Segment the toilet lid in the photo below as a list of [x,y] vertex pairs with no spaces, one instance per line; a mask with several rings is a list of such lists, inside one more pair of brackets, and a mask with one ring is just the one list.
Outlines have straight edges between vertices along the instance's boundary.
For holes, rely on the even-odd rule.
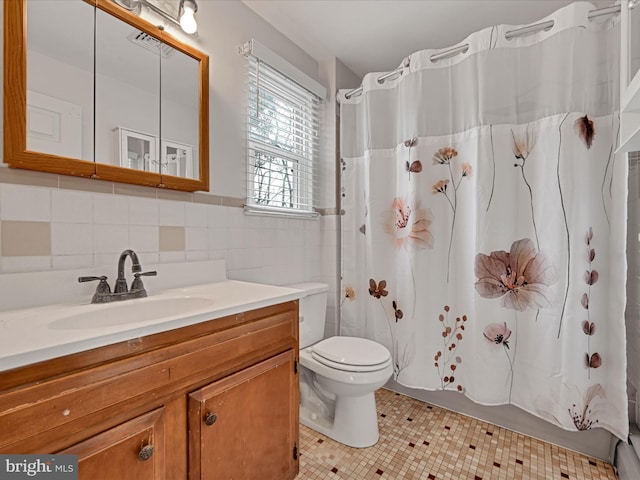
[[386,363],[390,360],[390,354],[386,347],[371,340],[355,337],[334,336],[323,340],[312,346],[312,356],[317,360],[329,366],[333,366],[343,369],[348,366],[359,367],[375,367],[370,370],[376,370],[384,367]]
[[312,351],[311,355],[314,360],[333,369],[347,372],[360,373],[373,372],[385,369],[391,364],[391,359],[390,357],[384,362],[380,364],[370,365],[352,365],[334,362],[315,354]]

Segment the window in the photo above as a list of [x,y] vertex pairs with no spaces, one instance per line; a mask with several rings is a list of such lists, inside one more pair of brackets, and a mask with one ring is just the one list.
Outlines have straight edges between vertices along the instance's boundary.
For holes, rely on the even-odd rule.
[[[246,211],[252,213],[275,213],[306,216],[315,216],[314,205],[314,179],[319,159],[319,132],[322,101],[320,96],[301,85],[298,80],[315,82],[253,40],[243,47],[251,49],[250,53],[244,52],[247,59],[248,82],[247,139],[247,194]],[[294,80],[290,75],[282,74],[282,69],[300,76]],[[286,68],[276,68],[272,63],[279,63]]]

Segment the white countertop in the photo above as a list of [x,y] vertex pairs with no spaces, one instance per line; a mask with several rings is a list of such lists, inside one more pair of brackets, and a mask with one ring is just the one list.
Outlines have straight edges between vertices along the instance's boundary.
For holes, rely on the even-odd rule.
[[[168,289],[145,298],[102,304],[55,304],[0,312],[0,372],[29,364],[182,327],[217,318],[297,299],[304,295],[302,291],[290,288],[230,280],[224,280],[211,283]],[[134,307],[131,311],[143,309],[160,300],[168,306],[174,298],[177,304],[188,297],[198,300],[184,312],[164,312],[153,318],[141,320],[128,312],[128,306]],[[131,315],[123,321],[121,316],[116,325],[105,324],[97,326],[91,324],[91,318],[109,318],[111,308],[115,315]],[[65,323],[70,317],[76,321]]]

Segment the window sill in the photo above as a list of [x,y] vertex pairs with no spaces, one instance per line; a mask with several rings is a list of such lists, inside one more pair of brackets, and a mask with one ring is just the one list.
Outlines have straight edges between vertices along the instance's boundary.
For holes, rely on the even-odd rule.
[[244,210],[246,215],[256,215],[276,217],[308,219],[316,219],[319,217],[319,213],[315,211],[306,211],[274,207],[265,207],[253,205],[245,205]]

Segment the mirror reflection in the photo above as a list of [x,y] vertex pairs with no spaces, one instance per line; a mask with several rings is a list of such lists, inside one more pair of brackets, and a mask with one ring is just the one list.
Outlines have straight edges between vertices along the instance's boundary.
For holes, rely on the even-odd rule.
[[[58,156],[60,165],[74,159],[95,162],[97,177],[137,183],[136,177],[116,172],[112,167],[177,177],[174,188],[189,190],[207,189],[208,167],[201,164],[202,152],[208,152],[207,138],[201,138],[202,122],[206,125],[206,92],[201,94],[200,87],[207,76],[208,60],[206,56],[168,37],[164,32],[129,14],[114,13],[114,4],[97,0],[98,8],[83,0],[59,0],[55,1],[27,0],[26,4],[27,36],[26,62],[27,132],[26,153],[42,154],[55,163]],[[153,176],[147,176],[139,183],[171,187],[171,181],[155,180]],[[60,173],[63,167],[44,166],[42,170]]]
[[169,175],[190,178],[200,178],[199,153],[196,147],[199,143],[199,126],[198,119],[189,113],[197,110],[200,101],[199,90],[199,61],[172,49],[161,57],[161,76],[162,80],[161,97],[161,127],[162,137],[160,146],[162,163],[162,173]]
[[[158,39],[123,22],[99,9],[96,14],[96,83],[95,90],[96,112],[96,162],[159,173],[158,140],[160,135],[160,47],[166,47]],[[197,112],[197,107],[191,112]]]
[[77,159],[93,160],[93,116],[94,14],[94,7],[82,1],[72,0],[64,0],[53,2],[31,1],[27,3],[27,17],[29,21],[27,32],[27,149]]

